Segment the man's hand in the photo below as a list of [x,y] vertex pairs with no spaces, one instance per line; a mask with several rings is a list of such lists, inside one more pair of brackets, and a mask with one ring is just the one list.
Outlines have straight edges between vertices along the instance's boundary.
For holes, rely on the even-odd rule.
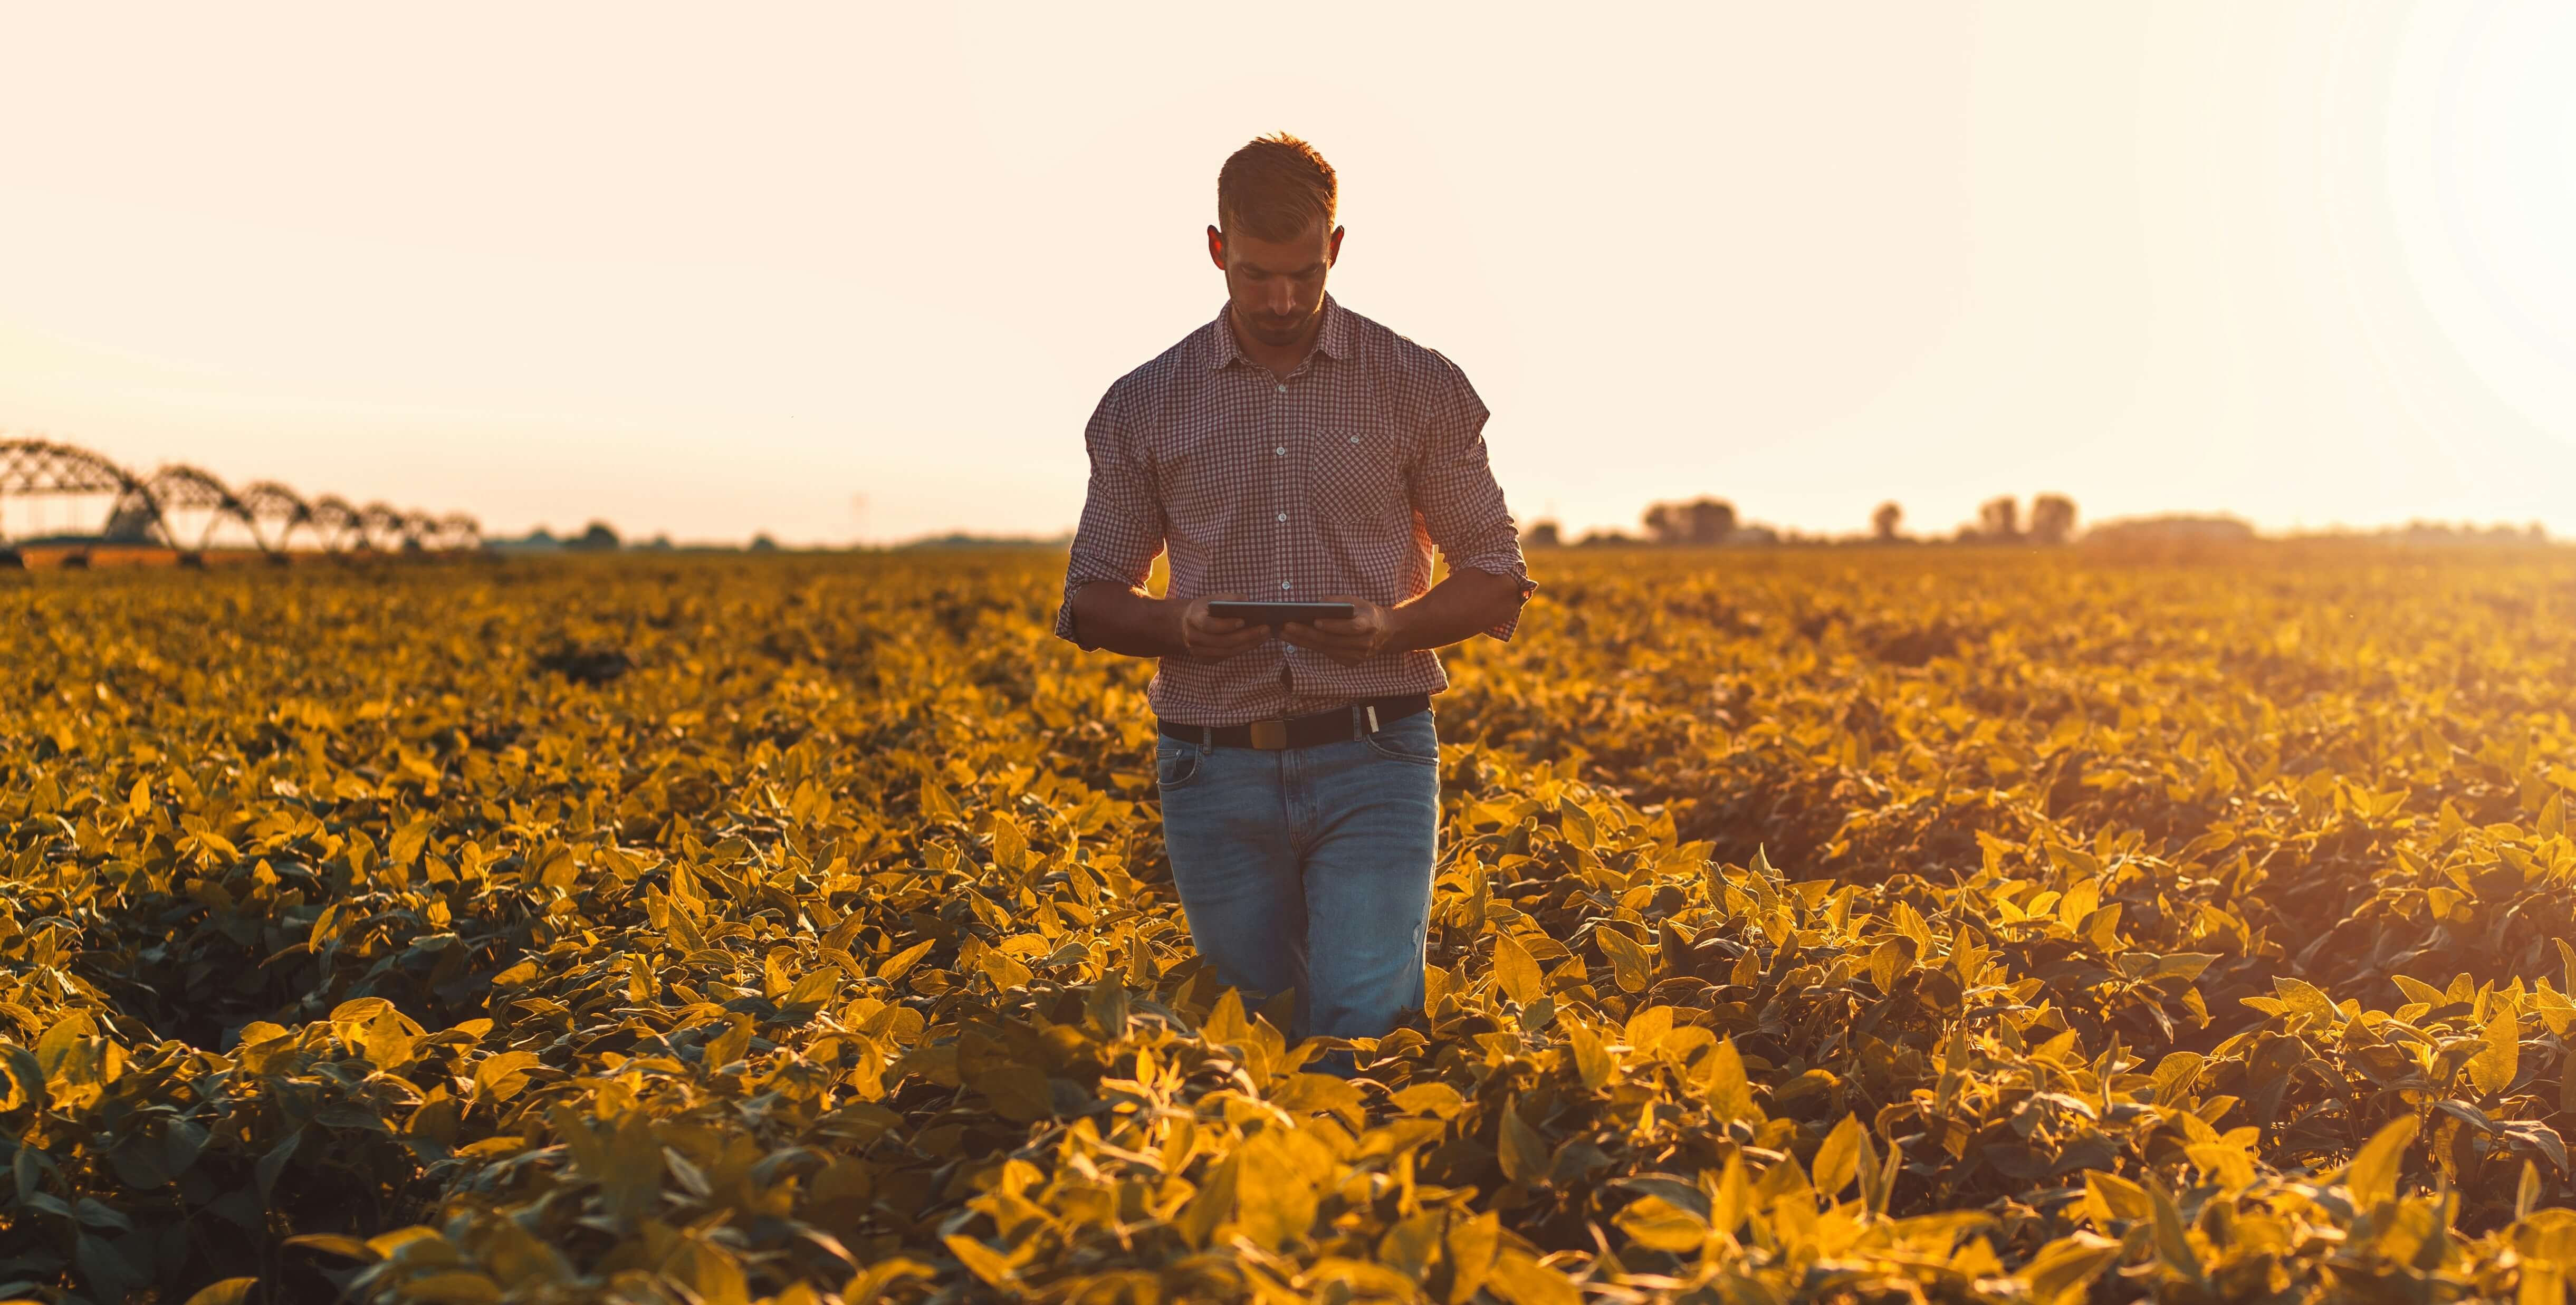
[[1241,595],[1212,595],[1193,599],[1181,609],[1179,642],[1190,658],[1205,662],[1222,661],[1265,642],[1272,634],[1268,626],[1251,624],[1240,618],[1220,618],[1209,615],[1208,606],[1213,601],[1240,601]]
[[1355,609],[1352,619],[1289,623],[1281,627],[1281,637],[1290,644],[1320,652],[1341,665],[1354,666],[1392,647],[1397,647],[1398,620],[1395,610],[1356,596],[1334,595],[1321,601],[1350,603]]

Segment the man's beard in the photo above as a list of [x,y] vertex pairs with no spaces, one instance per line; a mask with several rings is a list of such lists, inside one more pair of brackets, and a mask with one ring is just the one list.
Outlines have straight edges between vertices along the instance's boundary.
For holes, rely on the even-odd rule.
[[1245,323],[1247,330],[1258,342],[1269,345],[1292,345],[1305,328],[1313,322],[1315,313],[1309,312],[1284,325],[1277,325],[1256,320]]

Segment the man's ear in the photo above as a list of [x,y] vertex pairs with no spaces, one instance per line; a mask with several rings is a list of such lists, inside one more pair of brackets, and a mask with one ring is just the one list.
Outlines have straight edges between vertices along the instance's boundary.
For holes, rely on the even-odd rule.
[[1346,229],[1337,225],[1331,233],[1327,256],[1327,267],[1336,264]]
[[[1219,270],[1226,269],[1223,232],[1215,225],[1211,224],[1207,229],[1208,250],[1212,261]],[[1338,246],[1338,232],[1335,242]]]

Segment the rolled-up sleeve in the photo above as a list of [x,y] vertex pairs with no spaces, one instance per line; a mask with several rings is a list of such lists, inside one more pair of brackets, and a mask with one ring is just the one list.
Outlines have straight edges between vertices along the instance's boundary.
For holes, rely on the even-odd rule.
[[1090,652],[1100,646],[1075,631],[1072,596],[1086,584],[1104,580],[1131,589],[1144,585],[1165,538],[1165,521],[1133,447],[1132,430],[1123,417],[1120,387],[1114,387],[1103,398],[1086,426],[1085,439],[1090,468],[1085,504],[1071,545],[1067,574],[1053,633]]
[[[1413,465],[1409,490],[1430,537],[1451,569],[1473,568],[1515,581],[1523,602],[1538,586],[1528,575],[1517,528],[1491,469],[1482,429],[1490,414],[1463,374],[1451,363],[1446,369],[1448,382],[1431,397],[1422,452]],[[1508,641],[1516,627],[1520,608],[1516,607],[1512,616],[1483,631],[1495,639]]]

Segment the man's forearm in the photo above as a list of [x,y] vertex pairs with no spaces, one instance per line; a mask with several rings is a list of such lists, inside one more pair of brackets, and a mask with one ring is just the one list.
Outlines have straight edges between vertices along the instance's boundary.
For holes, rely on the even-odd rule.
[[1177,608],[1167,601],[1108,581],[1095,581],[1078,588],[1072,599],[1073,622],[1080,639],[1112,652],[1137,657],[1182,656],[1187,650],[1181,639]]
[[1511,578],[1474,568],[1459,568],[1415,600],[1392,609],[1395,630],[1389,646],[1398,650],[1433,649],[1459,642],[1503,622],[1516,612],[1522,599],[1519,585]]

